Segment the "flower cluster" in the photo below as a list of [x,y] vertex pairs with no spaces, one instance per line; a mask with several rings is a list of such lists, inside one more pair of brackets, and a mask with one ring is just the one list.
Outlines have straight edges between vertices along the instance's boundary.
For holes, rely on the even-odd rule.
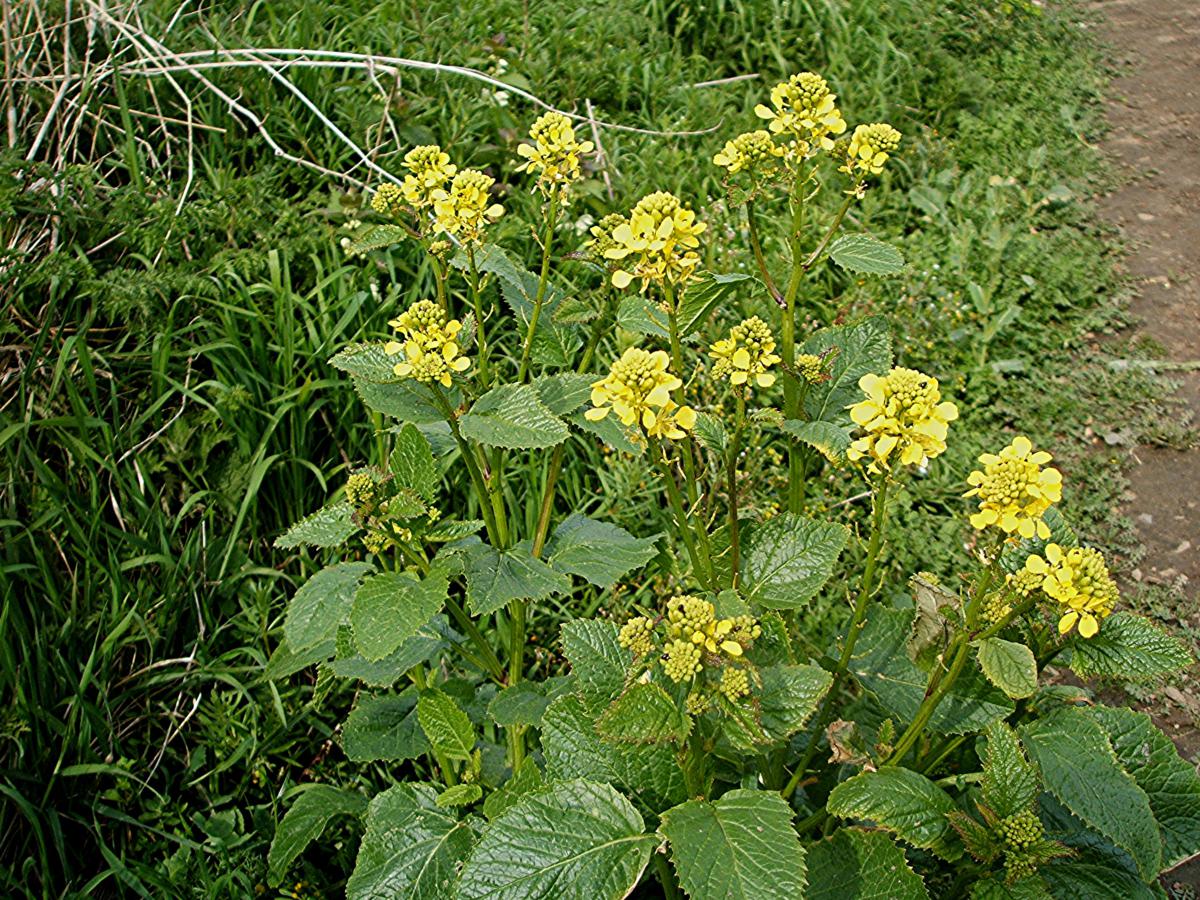
[[[403,159],[403,165],[408,172],[403,181],[401,188],[404,200],[417,210],[431,206],[457,171],[457,167],[450,163],[449,155],[436,145],[422,145],[414,148],[406,153]],[[382,189],[376,195],[377,200]]]
[[777,169],[780,157],[784,156],[785,150],[774,142],[770,133],[764,129],[755,131],[744,133],[725,143],[724,148],[713,157],[713,163],[726,169],[731,176],[744,171],[757,175],[768,175]]
[[644,616],[630,618],[620,630],[618,636],[618,643],[632,652],[637,656],[643,656],[653,651],[654,621]]
[[585,244],[586,249],[593,259],[600,262],[608,262],[608,250],[616,249],[620,246],[613,236],[614,232],[619,226],[627,224],[626,217],[618,213],[610,213],[589,229],[592,239]]
[[482,239],[484,227],[500,217],[504,211],[502,205],[490,203],[490,190],[494,184],[493,178],[478,170],[464,169],[453,177],[448,190],[438,189],[432,193],[436,224],[439,229],[462,240],[477,243]]
[[671,392],[682,386],[682,381],[669,371],[669,355],[664,351],[648,351],[636,347],[628,349],[614,362],[607,377],[593,383],[591,393],[592,408],[585,412],[585,417],[592,422],[604,419],[610,411],[615,412],[620,422],[627,427],[639,425],[652,437],[662,437],[678,440],[694,427],[696,415],[690,407],[676,405],[671,398]]
[[884,123],[875,123],[857,126],[846,149],[847,157],[841,171],[862,177],[871,174],[879,174],[890,155],[899,145],[901,134],[891,125]]
[[761,318],[755,316],[744,320],[730,330],[728,338],[719,340],[710,346],[708,355],[714,359],[713,374],[718,379],[728,378],[733,385],[745,385],[752,377],[760,387],[771,387],[775,381],[775,375],[767,372],[768,368],[779,362],[781,358],[774,353],[776,343],[769,327]]
[[794,140],[795,153],[802,157],[809,155],[814,149],[832,150],[834,143],[831,135],[838,135],[846,131],[846,124],[836,104],[836,98],[823,78],[811,72],[804,72],[792,76],[788,81],[777,84],[772,90],[770,96],[771,107],[758,104],[754,110],[761,119],[769,120],[770,132],[791,136]]
[[798,354],[795,360],[795,369],[808,385],[814,385],[819,384],[829,379],[829,375],[825,372],[825,360],[822,356],[813,354]]
[[1062,476],[1058,470],[1050,467],[1043,468],[1052,458],[1048,452],[1040,451],[1034,452],[1031,442],[1023,436],[1018,436],[998,454],[983,454],[979,458],[985,469],[973,471],[967,479],[972,488],[965,496],[978,496],[980,509],[970,517],[971,524],[979,531],[994,525],[1009,534],[1015,532],[1024,538],[1050,539],[1051,533],[1042,516],[1052,504],[1062,499]]
[[404,193],[401,187],[392,183],[385,183],[375,190],[371,200],[371,208],[380,214],[394,217],[399,215],[404,210]]
[[389,341],[384,348],[388,356],[403,352],[403,360],[395,365],[394,370],[397,375],[414,379],[423,383],[438,382],[447,387],[452,385],[452,374],[464,372],[470,365],[470,358],[459,355],[458,335],[462,328],[461,322],[450,319],[435,302],[424,300],[416,303],[400,316],[389,323],[400,331],[404,341]]
[[530,130],[531,144],[520,144],[517,153],[526,161],[517,167],[517,171],[529,171],[537,176],[537,186],[548,196],[557,191],[562,202],[566,203],[569,185],[580,177],[580,157],[593,150],[594,146],[590,141],[578,141],[570,120],[563,114],[556,112],[548,112],[536,120]]
[[633,209],[627,221],[615,227],[611,235],[614,245],[605,250],[605,257],[611,260],[627,261],[612,274],[612,284],[619,288],[626,288],[636,276],[642,280],[644,289],[651,284],[683,283],[693,275],[701,260],[695,250],[699,245],[698,235],[706,229],[705,223],[696,221],[695,213],[669,192],[656,192],[643,197]]
[[890,468],[892,459],[897,456],[901,465],[921,465],[945,451],[948,423],[958,418],[957,408],[952,402],[942,401],[937,379],[912,369],[895,367],[886,375],[865,374],[859,381],[859,386],[867,398],[850,408],[851,419],[866,433],[851,444],[846,456],[853,461],[870,458],[869,470],[875,472]]
[[1111,613],[1118,598],[1118,589],[1110,574],[1103,555],[1093,548],[1063,548],[1054,542],[1046,545],[1042,556],[1032,555],[1025,561],[1025,570],[1040,578],[1040,588],[1064,608],[1058,623],[1060,633],[1066,633],[1077,626],[1080,635],[1085,638],[1093,637],[1099,630],[1099,622]]

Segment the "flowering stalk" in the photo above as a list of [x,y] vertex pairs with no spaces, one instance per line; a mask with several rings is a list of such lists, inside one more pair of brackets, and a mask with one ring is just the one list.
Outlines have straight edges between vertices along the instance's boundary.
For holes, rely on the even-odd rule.
[[478,367],[480,387],[481,392],[486,391],[489,383],[488,364],[488,345],[486,337],[480,289],[480,278],[473,244],[467,243],[466,248],[469,270],[469,285],[476,322],[476,340],[478,348]]
[[878,559],[881,548],[885,526],[889,483],[886,476],[880,476],[874,491],[872,525],[863,577],[845,642],[838,662],[833,674],[833,681],[823,700],[821,708],[815,722],[808,748],[782,793],[785,798],[790,797],[799,784],[816,753],[823,733],[833,719],[835,702],[841,685],[844,680],[858,637],[864,626],[869,601],[875,590]]
[[680,535],[684,543],[694,573],[698,582],[706,583],[715,588],[712,570],[701,565],[702,558],[698,552],[696,543],[685,508],[683,498],[673,475],[665,461],[661,445],[655,438],[649,438],[649,450],[653,464],[662,478]]
[[737,409],[734,430],[727,453],[727,480],[729,499],[730,562],[731,572],[731,587],[736,589],[738,585],[740,564],[740,528],[738,508],[737,465],[742,435],[745,423],[746,391],[744,385],[737,390]]
[[456,415],[441,387],[435,383],[430,383],[430,389],[436,405],[448,423],[465,463],[477,497],[490,541],[495,545],[503,547],[507,542],[507,528],[502,531],[495,514],[494,507],[485,500],[490,494],[489,487],[480,469],[472,447],[467,442],[461,432]]
[[548,205],[545,236],[543,242],[543,252],[538,284],[533,309],[524,343],[518,374],[518,383],[525,383],[528,379],[532,342],[535,335],[546,293],[551,257],[551,252],[558,209],[558,204],[551,201]]
[[[789,279],[783,299],[784,308],[781,326],[781,351],[785,366],[792,367],[795,362],[795,304],[801,280],[806,270],[801,263],[800,243],[803,224],[804,202],[802,190],[797,186],[792,197],[792,216],[788,242],[792,263]],[[800,485],[803,479],[800,449],[795,441],[789,441],[788,510],[796,514],[801,511],[803,503]],[[798,414],[798,386],[791,377],[784,380],[784,419],[795,419]]]
[[782,305],[783,297],[772,278],[763,253],[754,214],[754,200],[747,200],[746,206],[747,226],[752,251],[756,264],[769,292],[776,303]]

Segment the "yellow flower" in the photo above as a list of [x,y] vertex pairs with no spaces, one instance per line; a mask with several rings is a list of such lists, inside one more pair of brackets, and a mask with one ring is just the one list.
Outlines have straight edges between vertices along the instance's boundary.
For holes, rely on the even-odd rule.
[[856,127],[847,148],[847,160],[840,170],[847,173],[879,174],[890,155],[899,145],[901,134],[888,123],[874,123],[869,125],[860,125]]
[[613,246],[605,250],[604,256],[611,260],[630,260],[612,274],[612,284],[619,288],[626,288],[636,276],[642,280],[644,289],[652,283],[682,283],[691,277],[699,264],[699,256],[694,251],[699,245],[698,235],[706,229],[705,223],[697,222],[693,211],[683,206],[678,198],[667,192],[656,192],[642,198],[634,208],[628,221],[615,227],[612,233]]
[[447,387],[452,385],[452,374],[464,372],[470,365],[470,358],[459,355],[457,337],[462,327],[461,321],[448,319],[445,312],[433,302],[425,300],[415,304],[399,317],[388,323],[400,331],[404,341],[389,341],[384,348],[388,356],[403,352],[403,360],[394,366],[394,372],[401,377],[410,377],[423,383],[438,382]]
[[719,340],[709,347],[709,355],[716,361],[713,367],[713,375],[718,378],[728,378],[733,385],[744,385],[752,376],[760,387],[771,387],[775,381],[774,374],[767,372],[767,368],[779,362],[781,358],[773,352],[776,346],[774,338],[768,326],[759,317],[755,316],[742,321],[731,329],[728,338]]
[[958,418],[957,407],[951,402],[942,402],[937,380],[915,370],[897,367],[884,376],[869,374],[862,376],[858,385],[867,398],[849,408],[852,419],[866,434],[852,443],[846,455],[851,461],[870,457],[869,470],[874,472],[890,468],[890,460],[896,455],[901,465],[921,465],[945,451],[948,423]]
[[481,240],[484,227],[500,217],[504,211],[502,205],[490,203],[489,192],[494,183],[493,178],[477,170],[465,169],[454,176],[448,191],[441,189],[433,191],[434,211],[438,228],[465,241],[477,242]]
[[1060,633],[1067,633],[1077,625],[1080,635],[1085,638],[1093,637],[1099,630],[1099,621],[1110,614],[1118,598],[1118,589],[1111,577],[1102,554],[1093,548],[1072,548],[1065,550],[1057,544],[1051,543],[1045,546],[1044,556],[1032,555],[1026,560],[1025,570],[1041,579],[1040,586],[1045,593],[1059,602],[1064,609],[1058,623]]
[[822,356],[811,354],[801,354],[796,357],[795,367],[803,379],[810,385],[819,384],[829,379],[829,375],[825,371],[825,361]]
[[395,216],[403,210],[403,191],[397,184],[385,183],[376,189],[371,201],[371,208],[381,214]]
[[690,643],[712,654],[723,654],[734,658],[742,656],[744,651],[743,641],[748,646],[753,630],[742,620],[747,617],[716,619],[713,603],[691,596],[684,595],[672,597],[667,606],[667,630],[669,638]]
[[727,169],[730,176],[746,170],[759,175],[768,174],[777,169],[779,158],[785,154],[784,148],[775,144],[769,131],[757,130],[739,135],[725,144],[723,149],[713,157],[714,164]]
[[585,246],[590,255],[598,261],[607,262],[606,254],[608,250],[613,249],[619,246],[612,236],[616,228],[627,223],[626,217],[618,213],[610,213],[602,218],[599,223],[590,228],[591,240],[587,242]]
[[770,93],[771,108],[761,103],[754,110],[761,119],[769,120],[770,132],[794,137],[794,152],[801,157],[807,156],[815,148],[830,150],[835,146],[831,136],[845,132],[846,124],[836,105],[836,96],[831,93],[825,80],[815,73],[805,72],[791,76],[788,81],[777,84]]
[[688,679],[702,670],[701,651],[699,647],[692,643],[677,638],[666,645],[662,659],[662,666],[665,673],[671,680],[677,683]]
[[580,177],[580,156],[593,150],[594,146],[590,141],[577,141],[571,122],[565,115],[555,112],[548,112],[536,120],[530,131],[531,144],[520,144],[517,153],[526,161],[517,167],[517,171],[529,171],[537,175],[539,188],[548,196],[555,190],[559,190],[561,202],[566,203],[568,186]]
[[682,381],[668,370],[670,359],[665,351],[648,351],[638,348],[628,348],[612,366],[608,376],[593,383],[591,393],[592,408],[584,413],[589,421],[600,421],[612,410],[625,427],[639,425],[652,436],[678,439],[695,425],[695,412],[689,407],[678,407],[671,399],[671,392],[682,385]]
[[970,517],[971,524],[980,531],[993,525],[1010,534],[1015,532],[1024,538],[1050,539],[1050,530],[1041,517],[1051,505],[1061,500],[1062,476],[1058,470],[1045,466],[1052,458],[1049,453],[1042,451],[1033,452],[1032,444],[1026,437],[1018,436],[998,454],[982,454],[978,460],[985,465],[983,471],[973,471],[967,479],[972,488],[965,496],[979,496],[979,511]]
[[449,156],[438,145],[422,145],[414,148],[404,155],[403,166],[410,171],[405,177],[401,189],[405,200],[415,208],[420,209],[430,206],[435,199],[434,195],[443,189],[448,181],[456,174],[457,167],[449,162]]
[[637,656],[642,656],[654,650],[653,635],[653,623],[648,617],[638,616],[627,621],[618,634],[618,642],[621,646],[631,650]]

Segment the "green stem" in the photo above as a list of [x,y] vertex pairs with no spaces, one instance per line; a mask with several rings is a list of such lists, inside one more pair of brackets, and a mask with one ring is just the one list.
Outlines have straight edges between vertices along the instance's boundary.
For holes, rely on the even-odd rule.
[[456,600],[452,598],[447,598],[447,607],[452,617],[468,638],[477,648],[481,655],[481,666],[495,682],[502,685],[506,683],[504,669],[495,651],[474,622]]
[[445,312],[449,314],[445,283],[448,273],[443,267],[441,260],[435,255],[431,255],[435,272],[436,295],[439,307]]
[[[795,363],[795,306],[800,284],[806,270],[801,261],[800,248],[804,209],[803,193],[801,185],[794,189],[791,200],[792,212],[788,241],[791,258],[791,268],[788,282],[783,299],[783,309],[781,325],[781,352],[784,365],[790,369]],[[803,477],[800,449],[795,441],[789,439],[788,511],[795,513],[801,512],[803,504],[801,485]],[[799,405],[799,390],[794,378],[786,377],[784,381],[784,419],[797,419]]]
[[543,253],[537,289],[532,313],[524,343],[518,374],[518,383],[525,383],[528,378],[532,344],[541,313],[547,287],[555,225],[558,212],[558,204],[551,199],[547,213],[545,237],[543,241]]
[[653,863],[665,900],[679,900],[680,894],[674,875],[664,854],[656,851],[652,855]]
[[669,502],[676,520],[680,536],[684,543],[693,571],[698,582],[711,582],[711,574],[702,567],[700,558],[685,509],[683,498],[675,482],[674,475],[664,461],[661,446],[657,441],[651,438],[649,447],[652,463],[659,472],[667,492]]
[[740,528],[738,504],[737,473],[737,465],[743,428],[745,423],[745,409],[746,403],[744,386],[738,388],[737,401],[737,410],[734,431],[727,454],[727,487],[729,498],[730,564],[731,572],[731,587],[736,589],[738,585],[740,562]]
[[467,243],[466,248],[469,267],[469,285],[476,322],[476,339],[478,347],[478,374],[481,392],[486,391],[489,383],[489,375],[488,358],[489,352],[483,315],[482,302],[480,294],[480,281],[473,244]]
[[489,489],[481,471],[473,449],[462,435],[456,415],[441,387],[435,383],[430,383],[431,393],[437,406],[448,423],[466,465],[477,496],[489,538],[493,545],[503,547],[505,543],[492,506],[488,504]]
[[[459,782],[452,763],[447,757],[436,749],[430,750],[442,774],[446,786],[454,786]],[[418,665],[409,670],[408,675],[419,691],[424,691],[429,687],[423,665]]]
[[854,200],[856,195],[852,192],[846,198],[833,219],[829,228],[815,249],[803,263],[802,267],[806,271],[816,263],[827,247],[843,220]]
[[[527,601],[515,600],[509,604],[510,624],[509,687],[517,684],[523,679],[524,650],[526,631]],[[525,758],[525,730],[523,726],[515,726],[507,729],[509,747],[510,765],[515,772]]]
[[546,542],[553,505],[556,483],[562,467],[565,446],[565,442],[557,445],[554,450],[550,461],[542,496],[532,547],[532,554],[535,558],[540,556]]
[[754,214],[754,200],[749,200],[746,205],[746,212],[749,238],[754,258],[760,273],[773,299],[778,303],[782,304],[783,296],[778,289],[769,271],[761,246]]
[[885,527],[889,484],[886,478],[881,478],[876,486],[873,499],[872,531],[869,540],[863,577],[855,604],[851,621],[838,663],[833,674],[833,681],[822,702],[807,750],[784,789],[783,796],[788,798],[794,792],[815,756],[825,730],[832,720],[837,696],[847,671],[858,637],[864,627],[868,604],[876,587],[876,576]]

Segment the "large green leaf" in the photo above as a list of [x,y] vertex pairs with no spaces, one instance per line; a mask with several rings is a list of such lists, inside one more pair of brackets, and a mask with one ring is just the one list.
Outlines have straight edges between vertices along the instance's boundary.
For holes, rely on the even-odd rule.
[[408,233],[402,226],[388,223],[379,224],[369,223],[360,227],[351,238],[346,248],[347,253],[353,255],[364,255],[371,251],[383,249],[402,242],[408,239]]
[[[353,385],[360,398],[369,409],[398,420],[419,425],[444,422],[444,417],[425,388],[410,379],[401,382],[381,384],[355,377]],[[450,404],[457,405],[458,400],[457,391],[450,391]]]
[[330,819],[340,815],[359,816],[367,807],[367,798],[356,792],[343,790],[329,785],[313,784],[300,793],[277,826],[268,857],[269,881],[271,885],[278,885],[293,862],[311,842],[320,836]]
[[371,802],[367,815],[367,827],[359,850],[355,868],[346,887],[347,900],[384,900],[389,897],[409,900],[444,900],[453,896],[459,867],[471,849],[475,836],[469,822],[459,820],[454,812],[436,806],[439,789],[423,784],[399,784],[376,796]]
[[484,815],[492,821],[526,795],[542,789],[545,783],[541,772],[534,757],[526,757],[518,766],[511,778],[499,789],[491,792],[485,800],[483,806]]
[[1048,886],[1050,896],[1056,900],[1166,900],[1166,894],[1142,882],[1134,875],[1097,861],[1085,860],[1068,860],[1055,862],[1040,869],[1039,873]]
[[342,745],[347,757],[353,762],[400,761],[415,758],[428,751],[430,745],[417,719],[415,690],[409,689],[400,694],[376,697],[362,697],[348,716],[342,731]]
[[892,344],[887,320],[882,317],[872,317],[855,324],[831,327],[817,331],[804,342],[799,352],[807,354],[820,354],[832,349],[836,351],[828,367],[829,379],[807,389],[804,403],[809,419],[832,422],[848,428],[853,427],[846,407],[864,398],[857,382],[865,373],[886,373],[892,366]]
[[657,838],[644,833],[644,821],[628,800],[610,786],[576,779],[525,796],[490,823],[463,868],[458,888],[458,900],[621,900],[633,889],[647,864]]
[[1117,678],[1123,681],[1152,681],[1187,667],[1194,661],[1191,654],[1182,642],[1145,618],[1128,612],[1118,612],[1105,619],[1098,634],[1089,639],[1079,638],[1075,640],[1071,653],[1070,668],[1083,677],[1103,676]]
[[460,544],[466,559],[465,568],[468,604],[474,615],[486,615],[517,599],[534,600],[569,591],[571,586],[569,577],[552,569],[546,562],[532,556],[530,541],[526,540],[503,552],[475,538],[469,538]]
[[545,683],[533,681],[522,681],[500,690],[488,705],[488,715],[497,724],[505,727],[520,726],[538,726],[551,699],[546,696]]
[[827,809],[831,814],[844,818],[862,819],[871,821],[915,847],[927,849],[948,860],[955,860],[963,853],[957,837],[950,826],[945,814],[956,808],[950,796],[926,777],[912,770],[894,767],[884,767],[875,772],[863,772],[836,786],[828,798]]
[[405,423],[399,432],[389,461],[389,465],[397,486],[411,490],[431,504],[436,498],[440,477],[429,440],[415,425]]
[[403,380],[394,371],[397,359],[385,353],[385,343],[381,342],[349,344],[329,360],[330,365],[357,378],[376,383],[393,383]]
[[639,334],[665,338],[669,337],[668,316],[656,303],[644,294],[633,294],[622,299],[618,306],[617,323],[620,328]]
[[470,759],[475,743],[474,729],[467,715],[448,694],[436,688],[430,688],[420,692],[417,707],[417,717],[422,730],[435,750],[453,760],[466,761]]
[[642,744],[684,741],[690,732],[691,722],[679,708],[675,700],[658,684],[638,682],[630,686],[603,713],[596,722],[596,731],[606,739],[621,743]]
[[373,568],[368,562],[344,562],[327,567],[314,574],[296,593],[289,604],[284,623],[284,633],[291,651],[299,652],[323,642],[336,640],[337,627],[346,620],[352,604],[358,581]]
[[390,687],[406,675],[413,666],[426,662],[446,648],[448,638],[457,637],[448,627],[445,615],[437,615],[415,634],[403,641],[397,649],[383,659],[375,661],[366,659],[359,651],[350,626],[339,626],[336,647],[336,657],[329,663],[333,672],[336,676],[359,679],[371,687]]
[[986,732],[987,744],[983,756],[984,776],[981,785],[984,801],[1000,818],[1006,818],[1031,807],[1041,792],[1041,786],[1037,771],[1025,756],[1016,734],[1010,726],[1003,722],[995,722],[988,726]]
[[596,521],[575,512],[557,527],[546,551],[546,560],[554,570],[579,576],[599,587],[609,588],[628,572],[644,565],[655,556],[658,534],[647,538],[638,538],[614,524]]
[[972,885],[969,896],[971,900],[1054,900],[1041,876],[1036,874],[1009,883],[997,874],[979,881]]
[[1037,690],[1037,665],[1032,651],[1026,645],[994,637],[981,640],[977,648],[978,660],[985,677],[1009,697],[1016,699],[1030,697]]
[[273,542],[277,548],[289,549],[304,545],[325,548],[339,546],[360,528],[351,520],[355,508],[346,501],[336,501],[325,506],[296,523]]
[[809,885],[805,900],[928,900],[929,895],[921,878],[909,866],[903,850],[885,833],[854,828],[842,828],[826,839],[810,845],[807,851],[808,877]]
[[612,622],[593,619],[578,619],[564,623],[561,627],[563,653],[570,663],[579,693],[590,706],[605,704],[624,689],[627,670],[633,661],[632,653],[617,642],[618,629]]
[[727,900],[790,900],[804,895],[806,880],[805,853],[792,826],[792,809],[777,793],[753,790],[732,790],[713,802],[693,800],[664,812],[659,830],[670,842],[671,858],[684,890],[692,898],[723,898]]
[[[907,649],[915,614],[914,609],[894,609],[875,607],[870,610],[850,663],[850,670],[864,687],[873,693],[886,710],[903,721],[912,721],[925,695],[929,675],[911,661]],[[1012,701],[985,680],[974,663],[968,663],[930,719],[929,728],[941,734],[959,734],[985,729],[990,723],[1007,717],[1014,709]]]
[[336,651],[335,641],[331,639],[322,641],[302,651],[294,651],[288,643],[285,635],[271,655],[264,668],[263,675],[270,680],[278,680],[286,678],[315,664],[329,659]]
[[681,298],[678,316],[678,334],[680,338],[685,338],[702,328],[709,317],[719,304],[733,291],[757,282],[753,276],[743,273],[710,273],[706,272],[689,282]]
[[1133,858],[1145,881],[1158,874],[1162,859],[1158,830],[1146,793],[1122,770],[1102,727],[1083,710],[1062,707],[1049,716],[1023,725],[1020,730],[1022,740],[1031,758],[1040,770],[1045,787],[1058,801],[1090,828],[1107,838]]
[[540,399],[553,414],[563,416],[576,412],[589,401],[592,382],[596,380],[594,375],[566,373],[538,378],[534,382]]
[[567,439],[569,432],[565,423],[554,415],[540,398],[537,387],[530,384],[506,384],[494,388],[475,402],[470,411],[460,419],[460,427],[464,435],[485,445],[510,449],[540,449],[553,446]]
[[1099,706],[1091,711],[1107,733],[1119,762],[1146,794],[1160,832],[1163,848],[1163,866],[1169,867],[1200,852],[1200,779],[1193,765],[1181,759],[1173,742],[1155,726],[1146,714],[1127,709]]
[[832,684],[832,675],[817,665],[779,665],[761,668],[762,687],[760,694],[761,725],[771,738],[779,740],[789,737],[801,729],[812,714]]
[[839,465],[844,461],[846,452],[852,441],[850,430],[842,425],[826,421],[813,421],[793,419],[784,421],[782,428],[791,436],[817,450],[832,464]]
[[830,577],[849,534],[845,526],[809,519],[794,513],[784,513],[748,529],[740,567],[744,593],[747,599],[767,609],[795,609],[804,605]]
[[838,238],[829,248],[829,254],[833,261],[843,268],[855,273],[881,275],[895,274],[903,270],[905,264],[903,256],[897,249],[866,234],[847,234]]
[[435,570],[422,579],[409,572],[382,573],[363,580],[355,593],[350,618],[356,644],[364,658],[369,661],[382,660],[398,649],[405,640],[417,634],[444,605],[447,595],[448,583],[444,573]]

